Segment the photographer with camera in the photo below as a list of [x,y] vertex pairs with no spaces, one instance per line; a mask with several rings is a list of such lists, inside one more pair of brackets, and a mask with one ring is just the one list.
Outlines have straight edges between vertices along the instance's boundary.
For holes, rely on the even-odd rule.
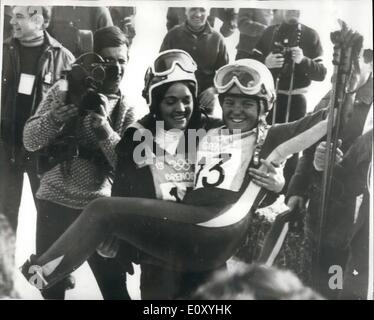
[[[304,25],[299,22],[300,14],[300,10],[282,10],[280,13],[283,19],[282,23],[268,27],[263,34],[256,46],[255,51],[258,60],[262,62],[269,68],[272,73],[276,83],[277,99],[276,105],[267,117],[267,123],[282,123],[294,121],[303,117],[306,113],[307,103],[304,95],[307,91],[311,81],[323,81],[326,74],[326,69],[322,62],[321,57],[323,52],[319,36],[316,31]],[[292,158],[288,159],[284,172],[287,185],[297,165],[298,156],[294,155]]]
[[[128,59],[128,39],[118,27],[111,26],[97,30],[94,35],[94,53],[87,53],[76,60],[67,76],[67,80],[58,81],[51,89],[40,105],[36,113],[26,124],[24,132],[24,142],[26,149],[33,152],[45,150],[53,152],[41,168],[46,171],[42,175],[40,187],[37,194],[40,204],[37,222],[37,252],[44,252],[69,226],[79,215],[88,203],[100,197],[109,197],[111,193],[110,175],[116,164],[115,148],[125,130],[133,121],[133,110],[127,104],[120,90],[120,86]],[[105,299],[124,299],[128,298],[123,286],[126,280],[125,275],[115,260],[103,258],[96,253],[89,259],[89,264],[95,276],[101,291]],[[43,293],[46,298],[64,299],[66,284],[62,281]]]

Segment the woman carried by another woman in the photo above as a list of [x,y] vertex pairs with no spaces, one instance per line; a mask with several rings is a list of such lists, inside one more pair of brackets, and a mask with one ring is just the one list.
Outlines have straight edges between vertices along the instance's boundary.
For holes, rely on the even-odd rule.
[[[113,235],[150,256],[157,263],[173,270],[200,272],[213,269],[223,265],[238,249],[246,233],[252,213],[270,191],[278,192],[282,189],[284,181],[276,170],[290,155],[300,151],[315,143],[325,135],[327,120],[325,111],[319,112],[294,122],[270,127],[266,124],[265,119],[275,100],[274,82],[270,72],[263,64],[255,60],[243,59],[227,65],[218,70],[214,80],[222,108],[224,125],[208,131],[198,144],[195,166],[195,174],[193,188],[180,202],[166,201],[136,197],[115,197],[96,200],[89,204],[70,228],[43,254],[37,257],[33,256],[22,266],[22,272],[29,281],[40,289],[44,289],[82,264],[108,236]],[[145,143],[141,153],[136,147],[133,152],[134,160],[139,167],[142,163],[158,166],[157,160],[147,150],[150,144]],[[187,112],[171,114],[170,121],[182,124],[187,122]],[[182,103],[189,93],[180,96],[164,97],[165,102]],[[173,63],[172,68],[165,68],[165,73],[158,76],[165,77],[174,68],[184,68],[178,63]],[[166,152],[163,161],[173,168],[173,161]],[[165,186],[161,181],[156,187],[165,192]],[[163,119],[167,130],[168,117],[164,112]],[[169,195],[173,196],[179,193],[170,189]],[[147,140],[147,134],[137,138]]]

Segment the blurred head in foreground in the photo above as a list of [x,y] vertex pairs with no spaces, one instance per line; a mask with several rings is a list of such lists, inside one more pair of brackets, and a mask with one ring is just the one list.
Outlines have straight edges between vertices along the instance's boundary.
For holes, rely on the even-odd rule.
[[208,300],[324,300],[321,296],[309,288],[304,286],[295,274],[288,270],[281,270],[276,268],[253,264],[251,265],[239,264],[230,271],[219,272],[208,282],[200,287],[195,294],[193,299]]
[[16,296],[13,285],[14,256],[15,246],[15,237],[13,231],[4,215],[0,214],[0,299],[9,298],[15,298]]

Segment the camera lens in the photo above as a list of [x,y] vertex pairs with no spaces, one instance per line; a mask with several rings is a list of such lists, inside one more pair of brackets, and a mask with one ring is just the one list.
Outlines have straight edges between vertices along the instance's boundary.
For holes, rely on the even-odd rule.
[[96,67],[92,70],[92,74],[93,78],[97,81],[102,81],[106,78],[105,77],[106,74],[104,68],[102,66],[98,66]]

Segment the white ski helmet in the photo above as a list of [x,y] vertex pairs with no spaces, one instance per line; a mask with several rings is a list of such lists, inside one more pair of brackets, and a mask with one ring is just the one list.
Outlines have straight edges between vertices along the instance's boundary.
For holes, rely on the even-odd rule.
[[224,94],[231,89],[231,87],[235,84],[243,94],[260,98],[266,101],[266,105],[265,112],[268,112],[272,108],[276,95],[273,76],[267,67],[259,61],[251,59],[240,59],[224,66],[217,70],[214,80],[214,84],[219,94]]
[[182,81],[192,81],[195,86],[195,96],[197,96],[198,89],[197,82],[195,75],[195,71],[197,70],[197,66],[195,62],[189,54],[183,50],[177,49],[170,50],[167,50],[159,53],[152,66],[147,69],[145,76],[145,85],[143,91],[143,96],[146,100],[149,107],[152,103],[152,93],[153,89],[167,83]]

